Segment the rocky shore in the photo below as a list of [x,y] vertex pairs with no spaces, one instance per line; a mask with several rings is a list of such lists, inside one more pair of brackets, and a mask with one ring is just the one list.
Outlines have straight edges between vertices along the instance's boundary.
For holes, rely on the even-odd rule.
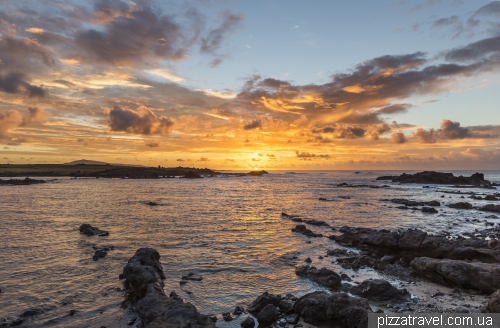
[[426,171],[413,174],[404,173],[398,176],[382,176],[377,178],[376,180],[389,180],[393,182],[406,183],[433,184],[467,185],[473,185],[473,186],[489,188],[492,187],[492,183],[489,181],[484,179],[484,174],[480,173],[474,173],[469,177],[459,176],[457,177],[452,174],[454,173],[447,173],[431,171]]

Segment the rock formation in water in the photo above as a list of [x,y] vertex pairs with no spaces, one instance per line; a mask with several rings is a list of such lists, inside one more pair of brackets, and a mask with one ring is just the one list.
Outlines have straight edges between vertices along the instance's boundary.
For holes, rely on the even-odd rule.
[[[444,236],[434,236],[419,230],[409,230],[401,232],[363,228],[354,228],[344,227],[340,229],[342,235],[328,237],[343,245],[356,247],[382,257],[379,261],[365,255],[349,258],[352,263],[358,262],[376,268],[386,265],[384,259],[389,257],[402,258],[404,263],[410,264],[417,274],[425,278],[449,286],[478,289],[485,292],[490,293],[500,288],[500,249],[496,240],[487,240],[483,238],[474,237],[468,238],[450,239]],[[388,258],[387,262],[395,262]],[[494,237],[499,235],[489,234]]]
[[452,174],[454,173],[447,173],[431,171],[425,171],[412,174],[408,174],[404,173],[398,176],[386,176],[378,177],[377,180],[390,180],[394,182],[407,183],[443,184],[468,185],[482,186],[487,187],[491,187],[491,183],[484,179],[484,174],[480,173],[475,173],[468,177],[459,176],[457,177]]
[[123,270],[124,284],[129,291],[135,310],[138,314],[144,327],[155,328],[163,327],[196,328],[214,328],[216,327],[212,320],[206,315],[200,314],[194,305],[185,302],[173,292],[168,297],[163,290],[165,276],[160,261],[160,255],[155,249],[149,248],[140,248],[128,262]]
[[95,235],[100,236],[108,236],[109,234],[109,232],[108,231],[100,230],[99,228],[91,226],[90,224],[82,224],[79,229],[81,231],[79,232],[89,236]]

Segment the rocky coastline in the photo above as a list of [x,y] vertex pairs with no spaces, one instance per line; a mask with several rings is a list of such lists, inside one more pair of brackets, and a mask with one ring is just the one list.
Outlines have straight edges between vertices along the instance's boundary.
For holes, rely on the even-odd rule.
[[[446,233],[434,234],[418,229],[378,229],[346,226],[336,227],[325,222],[282,212],[280,218],[294,222],[293,233],[307,243],[313,240],[323,240],[325,244],[320,260],[327,259],[339,269],[325,268],[325,263],[307,258],[301,264],[295,255],[291,262],[298,277],[312,281],[325,289],[295,296],[285,290],[280,294],[272,294],[265,291],[249,304],[228,305],[233,311],[216,314],[201,314],[193,304],[183,300],[177,293],[164,291],[166,276],[160,261],[160,253],[154,248],[139,248],[128,261],[119,277],[123,285],[124,300],[121,307],[137,315],[128,325],[140,328],[176,327],[205,328],[215,328],[217,321],[236,321],[242,328],[265,327],[303,327],[307,325],[326,327],[367,328],[368,314],[373,312],[384,313],[500,313],[500,227],[498,223],[485,222],[485,228],[456,234]],[[496,211],[499,205],[493,203],[477,207],[467,202],[447,203],[440,200],[424,201],[396,198],[379,201],[395,204],[396,208],[418,210],[439,208],[443,206],[460,210]],[[79,229],[80,233],[89,237],[97,238],[109,236],[109,232],[87,224],[82,224]],[[93,245],[95,262],[103,258],[115,248],[110,245]],[[473,193],[468,197],[475,200],[496,201],[500,199],[500,193],[478,195]],[[10,322],[0,320],[0,327],[21,325],[24,318],[34,314],[26,312]],[[374,270],[380,277],[361,280],[356,273],[365,269]],[[200,281],[204,278],[193,272],[182,276],[181,285],[194,281]],[[161,205],[150,201],[149,206]],[[490,218],[499,219],[493,213]]]

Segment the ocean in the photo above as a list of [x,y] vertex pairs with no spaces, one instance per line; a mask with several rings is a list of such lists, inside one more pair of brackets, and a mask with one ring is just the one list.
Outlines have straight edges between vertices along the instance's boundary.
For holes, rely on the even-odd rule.
[[[325,256],[327,250],[341,247],[327,238],[310,238],[290,231],[297,223],[283,217],[282,213],[324,221],[333,227],[416,228],[437,234],[443,230],[456,234],[484,227],[484,220],[497,223],[499,219],[485,218],[492,213],[451,209],[443,205],[463,200],[476,205],[485,203],[443,191],[457,191],[449,186],[435,185],[402,184],[374,180],[379,176],[403,173],[395,171],[354,172],[350,171],[299,171],[294,172],[274,172],[265,176],[221,177],[201,179],[168,179],[146,180],[118,179],[77,179],[61,178],[45,184],[0,187],[0,319],[18,317],[30,310],[20,327],[124,327],[135,314],[121,307],[124,297],[122,281],[118,277],[130,257],[141,247],[152,247],[158,250],[166,276],[165,292],[175,291],[183,300],[193,303],[202,314],[232,312],[236,305],[247,305],[265,291],[282,294],[291,293],[297,296],[323,288],[304,278],[296,276],[290,259],[296,255],[298,265],[309,256],[317,267],[327,267],[353,275],[360,280],[381,275],[371,269],[362,269],[356,272],[344,270]],[[396,209],[397,205],[379,199],[404,198],[415,200],[438,200],[442,203],[438,214],[428,214],[417,211]],[[107,237],[89,236],[78,233],[81,223],[88,223],[110,233]],[[93,261],[94,246],[114,245],[105,258]],[[204,279],[180,285],[181,276],[191,272],[199,273]],[[484,171],[486,179],[500,183],[500,171]],[[335,233],[329,227],[308,227],[327,236]],[[218,327],[239,327],[239,319],[229,322],[218,321]],[[386,188],[352,187],[338,187],[342,182],[351,185],[390,186]],[[472,188],[466,190],[481,193],[492,191]],[[470,176],[475,171],[452,173]],[[147,202],[157,202],[159,206],[149,206]],[[397,282],[392,276],[382,278]],[[476,218],[480,222],[464,221]]]

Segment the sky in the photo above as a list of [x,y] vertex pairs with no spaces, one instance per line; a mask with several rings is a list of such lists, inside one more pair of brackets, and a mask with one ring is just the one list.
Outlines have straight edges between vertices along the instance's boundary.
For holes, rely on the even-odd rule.
[[385,170],[492,170],[500,168],[500,1],[429,0],[425,1],[242,1],[238,0],[148,1],[99,0],[95,1],[20,1],[0,0],[0,163],[23,164],[63,163],[81,159],[127,164],[170,167],[184,166],[228,170]]

